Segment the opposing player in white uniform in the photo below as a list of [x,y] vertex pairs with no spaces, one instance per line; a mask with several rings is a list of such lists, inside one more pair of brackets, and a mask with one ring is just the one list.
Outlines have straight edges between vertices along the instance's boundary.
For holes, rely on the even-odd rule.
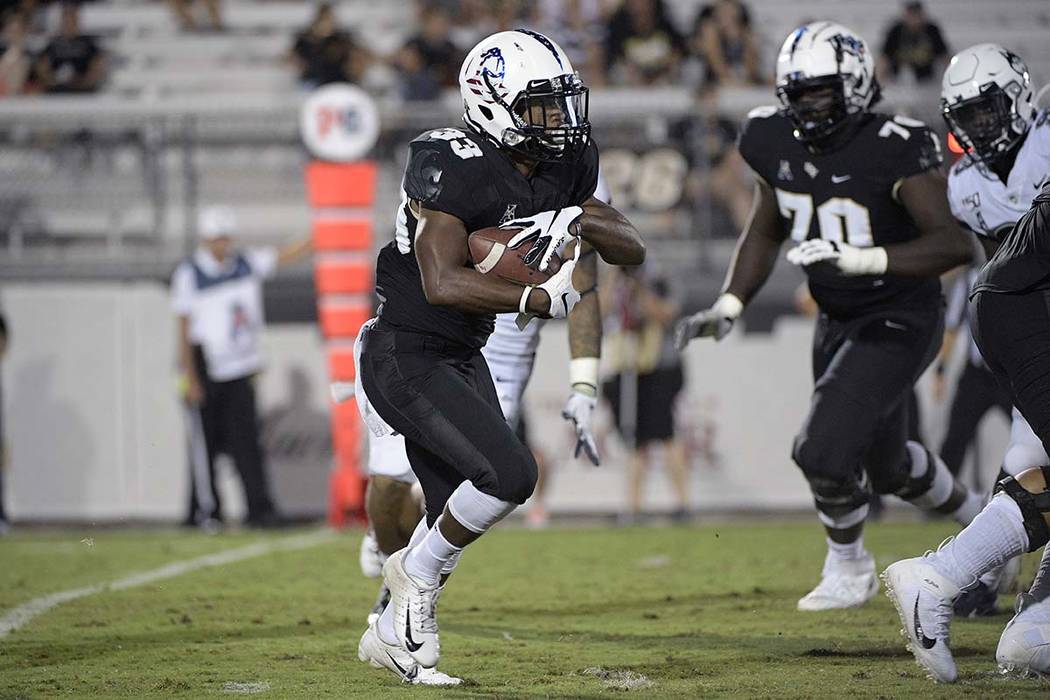
[[[397,433],[376,435],[386,431],[368,429],[368,467],[369,480],[365,503],[371,526],[360,544],[360,565],[365,577],[378,578],[389,555],[409,545],[415,532],[425,533],[426,527],[416,529],[424,513],[422,494],[406,455],[404,437]],[[581,290],[584,296],[568,317],[570,348],[570,395],[562,411],[563,418],[572,422],[577,435],[575,457],[583,453],[597,466],[599,458],[590,425],[596,402],[601,331],[601,318],[596,289]],[[501,408],[507,423],[517,430],[522,425],[522,398],[533,369],[541,329],[546,321],[536,318],[522,329],[517,326],[517,313],[497,314],[494,331],[481,351],[490,370]],[[411,682],[426,685],[456,685],[460,680],[433,669],[421,668]],[[361,414],[367,424],[376,419],[359,380],[353,388]],[[389,591],[382,585],[376,604],[369,616],[370,625],[389,602]],[[596,256],[592,253],[582,256],[579,265],[596,279]],[[607,203],[612,199],[600,172],[594,197]],[[338,401],[349,397],[348,387],[335,386],[332,391]],[[359,356],[360,347],[355,347],[355,356]],[[453,561],[449,573],[459,561]]]
[[[948,177],[948,196],[953,215],[977,235],[991,257],[1003,239],[1031,207],[1033,200],[1050,178],[1050,111],[1038,112],[1034,104],[1028,70],[1019,56],[995,44],[979,44],[959,52],[951,61],[942,81],[942,109],[949,128],[968,153],[953,166]],[[950,682],[956,679],[956,668],[946,641],[954,603],[957,611],[963,595],[982,595],[992,601],[1003,579],[1003,564],[1010,558],[1002,544],[1008,529],[1001,513],[1009,508],[1010,489],[993,499],[974,523],[953,541],[946,542],[935,554],[894,563],[884,575],[917,660],[939,681]],[[1018,595],[1017,613],[1003,633],[996,654],[1002,671],[1050,673],[1050,560],[1044,548],[1043,561],[1029,592]],[[1015,407],[1009,447],[1003,461],[1000,488],[1028,470],[1050,464],[1044,445]]]
[[[984,107],[980,94],[974,94],[974,77],[979,70],[987,74],[980,82],[993,83],[1005,91],[1012,85],[1027,83],[1027,70],[1020,58],[996,44],[978,44],[959,53],[944,76],[942,96],[946,117],[957,139],[969,143],[969,153],[958,160],[949,172],[948,195],[953,215],[965,226],[977,234],[990,257],[1002,238],[1031,206],[1032,200],[1050,174],[1050,113],[1045,111],[1008,129],[1012,144],[1002,137],[1001,122],[1015,121],[1004,114],[996,116],[1000,106]],[[1000,477],[1015,476],[1026,469],[1050,463],[1042,444],[1020,412],[1014,407],[1008,448],[1003,459]],[[975,608],[977,613],[994,612],[996,593],[1008,590],[1016,579],[1020,561],[1016,560],[1009,565],[986,574],[974,589],[964,594],[964,598],[977,599],[969,603],[958,601],[956,608]]]

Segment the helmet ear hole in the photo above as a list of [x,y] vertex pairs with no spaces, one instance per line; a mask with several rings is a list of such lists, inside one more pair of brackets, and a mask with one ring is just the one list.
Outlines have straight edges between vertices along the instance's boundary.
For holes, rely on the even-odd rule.
[[485,105],[479,105],[478,109],[485,118],[490,121],[494,118],[493,112]]

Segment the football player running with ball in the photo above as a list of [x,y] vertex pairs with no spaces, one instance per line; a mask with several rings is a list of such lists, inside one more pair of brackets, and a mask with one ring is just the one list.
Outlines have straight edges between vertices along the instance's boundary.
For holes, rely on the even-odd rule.
[[879,97],[873,58],[863,39],[842,25],[820,21],[793,30],[781,48],[776,65],[776,91],[782,107],[755,109],[741,128],[740,153],[757,175],[753,211],[738,244],[720,297],[711,308],[682,320],[675,333],[680,349],[694,336],[723,338],[771,272],[783,242],[789,238],[797,245],[787,253],[788,261],[805,269],[811,293],[820,308],[812,354],[815,385],[808,414],[795,440],[792,455],[808,482],[827,535],[828,550],[819,584],[798,602],[798,610],[815,611],[860,606],[876,594],[879,586],[874,559],[864,547],[862,533],[871,492],[896,495],[920,507],[946,514],[966,525],[979,510],[982,502],[956,481],[940,459],[922,445],[907,439],[909,391],[937,352],[943,332],[943,304],[938,275],[972,259],[972,243],[952,218],[947,202],[939,146],[932,132],[919,121],[871,112]]
[[[1020,57],[994,44],[980,44],[960,52],[951,61],[942,81],[942,110],[950,129],[967,153],[949,173],[949,193],[953,211],[994,253],[972,287],[974,337],[990,369],[1011,396],[1016,407],[1010,442],[996,494],[976,519],[957,536],[924,557],[904,560],[891,565],[883,575],[917,660],[937,681],[953,682],[958,674],[949,646],[949,627],[954,608],[967,596],[984,589],[992,601],[1003,565],[1045,545],[1050,537],[1050,462],[1045,449],[1050,443],[1050,359],[1047,355],[1050,339],[1050,267],[1047,263],[1050,217],[1050,112],[1037,113],[1028,71]],[[1050,558],[1046,549],[1030,591],[1018,595],[1015,615],[1001,636],[996,655],[1001,671],[1050,673]]]
[[[384,563],[383,576],[391,595],[389,605],[362,638],[359,652],[375,665],[386,667],[407,680],[438,663],[439,645],[436,605],[444,577],[451,573],[460,552],[529,497],[538,475],[535,461],[504,420],[491,376],[480,350],[492,330],[494,313],[515,312],[547,318],[565,318],[581,297],[572,277],[577,261],[589,246],[611,265],[639,265],[645,260],[645,247],[634,227],[617,211],[594,198],[598,169],[598,148],[589,137],[588,92],[563,51],[547,37],[529,30],[496,33],[475,46],[465,59],[459,78],[467,128],[430,130],[410,143],[395,240],[380,251],[376,271],[376,291],[381,302],[375,323],[361,334],[360,381],[377,418],[405,437],[406,454],[424,492],[427,529]],[[524,287],[474,270],[468,251],[468,232],[516,222],[525,229],[518,235],[532,244],[541,270],[569,244],[562,266],[542,284]]]

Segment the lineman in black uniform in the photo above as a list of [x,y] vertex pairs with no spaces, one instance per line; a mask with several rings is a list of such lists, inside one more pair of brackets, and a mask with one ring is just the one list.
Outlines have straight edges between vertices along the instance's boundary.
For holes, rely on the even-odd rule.
[[821,21],[796,29],[784,44],[777,61],[777,92],[783,108],[756,108],[742,126],[739,151],[758,176],[751,219],[740,239],[720,297],[713,307],[681,321],[676,335],[681,348],[694,336],[722,337],[770,274],[783,241],[790,237],[797,243],[787,259],[805,268],[811,293],[820,308],[812,354],[815,387],[809,413],[795,440],[792,456],[809,483],[830,546],[819,586],[799,601],[799,610],[822,610],[860,606],[879,591],[873,558],[863,547],[862,532],[871,490],[891,494],[968,522],[981,506],[921,444],[907,440],[908,400],[912,385],[935,356],[943,330],[943,307],[938,274],[971,260],[973,248],[954,222],[947,205],[939,147],[932,133],[921,122],[869,112],[879,96],[871,54],[861,37],[839,25]]
[[536,462],[505,422],[481,349],[493,327],[494,313],[515,311],[545,317],[565,317],[577,300],[593,286],[574,278],[572,257],[548,281],[532,289],[476,272],[470,264],[467,241],[468,232],[502,224],[526,228],[516,239],[532,247],[542,270],[553,251],[579,239],[593,247],[607,263],[640,265],[646,251],[634,227],[615,210],[594,198],[598,161],[597,146],[588,138],[587,91],[560,49],[544,35],[518,30],[494,34],[474,48],[464,62],[460,80],[468,129],[441,129],[425,133],[410,144],[395,240],[381,251],[376,268],[377,293],[381,301],[377,322],[362,337],[361,382],[372,407],[389,426],[406,437],[406,453],[424,491],[429,529],[387,560],[383,574],[392,599],[378,622],[364,633],[358,656],[410,680],[435,665],[439,656],[435,605],[442,575],[450,572],[461,550],[530,496],[536,481]]

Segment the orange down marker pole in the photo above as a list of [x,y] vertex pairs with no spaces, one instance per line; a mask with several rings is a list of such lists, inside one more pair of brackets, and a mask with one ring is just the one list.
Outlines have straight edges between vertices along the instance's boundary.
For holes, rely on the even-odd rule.
[[[354,381],[352,346],[361,326],[372,314],[373,266],[372,253],[373,231],[373,212],[377,167],[371,160],[346,163],[314,161],[307,165],[305,176],[309,203],[313,212],[312,234],[315,253],[315,282],[318,298],[320,326],[324,337],[330,377],[334,381]],[[334,462],[330,483],[328,522],[337,527],[365,520],[364,499],[367,477],[361,457],[363,444],[363,426],[353,399],[333,406],[331,413]]]

